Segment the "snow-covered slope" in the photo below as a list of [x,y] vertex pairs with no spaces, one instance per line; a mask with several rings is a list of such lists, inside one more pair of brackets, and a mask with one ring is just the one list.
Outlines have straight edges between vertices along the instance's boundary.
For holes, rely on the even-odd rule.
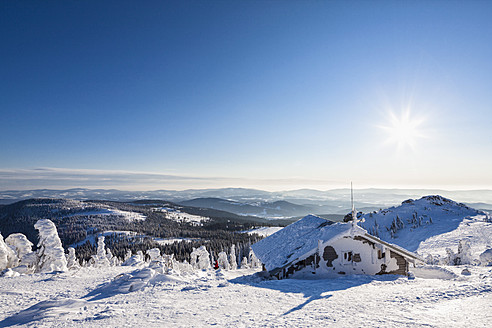
[[284,228],[285,227],[261,227],[253,229],[246,231],[246,232],[250,234],[257,234],[263,237],[267,237],[271,235]]
[[[400,206],[394,207],[363,215],[364,222],[358,223],[370,233],[384,240],[401,246],[411,251],[421,252],[424,248],[429,252],[429,242],[434,241],[433,247],[441,249],[446,245],[446,247],[456,247],[460,239],[467,236],[462,233],[458,233],[462,226],[475,222],[473,231],[477,232],[481,229],[489,229],[491,224],[487,222],[488,214],[482,211],[476,210],[465,205],[440,196],[425,196],[420,199],[404,201]],[[487,238],[481,238],[480,244],[491,243],[491,235]],[[473,234],[469,238],[474,240],[475,236],[470,229],[463,229]]]
[[148,264],[141,268],[124,266],[108,267],[103,269],[83,268],[77,271],[57,274],[41,274],[12,277],[0,277],[0,327],[139,327],[143,325],[150,327],[392,327],[488,327],[492,318],[492,272],[489,267],[470,267],[471,275],[465,276],[460,274],[461,268],[455,271],[457,278],[449,279],[410,279],[394,276],[345,276],[334,279],[312,280],[263,280],[253,275],[252,269],[227,271],[199,270],[189,274],[158,274]]

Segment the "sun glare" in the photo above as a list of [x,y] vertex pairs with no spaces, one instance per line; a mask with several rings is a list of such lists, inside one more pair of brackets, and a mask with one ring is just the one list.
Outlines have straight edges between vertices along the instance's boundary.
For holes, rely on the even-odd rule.
[[392,144],[396,144],[399,149],[403,148],[408,147],[415,149],[416,143],[418,139],[424,137],[424,136],[419,129],[424,120],[411,117],[411,114],[409,110],[407,110],[398,117],[394,112],[390,112],[389,122],[388,126],[382,126],[381,128],[385,130],[388,134],[388,142]]

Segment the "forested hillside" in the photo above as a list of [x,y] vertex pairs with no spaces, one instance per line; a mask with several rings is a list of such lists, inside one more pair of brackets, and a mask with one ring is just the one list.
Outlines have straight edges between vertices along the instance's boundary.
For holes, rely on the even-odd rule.
[[[255,242],[259,236],[241,233],[256,226],[269,225],[273,222],[260,218],[241,216],[221,211],[203,208],[185,207],[163,201],[135,201],[131,203],[103,201],[79,201],[64,199],[31,199],[0,207],[0,232],[4,237],[17,232],[25,234],[30,241],[37,245],[37,233],[34,228],[35,221],[46,217],[54,222],[64,247],[72,246],[76,248],[78,258],[87,259],[96,252],[95,240],[97,235],[104,233],[107,246],[117,256],[123,258],[128,250],[135,252],[141,249],[144,253],[147,249],[158,247],[163,253],[172,254],[179,260],[187,259],[193,248],[202,245],[207,245],[213,255],[235,244],[238,251],[247,249],[251,243]],[[275,221],[275,225],[291,223],[289,221],[281,222]]]

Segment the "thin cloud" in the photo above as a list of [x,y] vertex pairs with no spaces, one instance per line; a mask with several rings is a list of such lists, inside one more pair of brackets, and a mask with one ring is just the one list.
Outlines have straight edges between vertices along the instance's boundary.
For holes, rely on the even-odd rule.
[[35,168],[31,169],[0,169],[0,190],[48,189],[57,188],[110,188],[126,190],[144,190],[171,189],[176,190],[202,188],[243,187],[272,190],[305,188],[312,187],[338,186],[342,184],[331,181],[296,178],[276,179],[239,178],[223,177],[204,177],[166,174],[161,173],[117,170],[101,170],[58,168]]

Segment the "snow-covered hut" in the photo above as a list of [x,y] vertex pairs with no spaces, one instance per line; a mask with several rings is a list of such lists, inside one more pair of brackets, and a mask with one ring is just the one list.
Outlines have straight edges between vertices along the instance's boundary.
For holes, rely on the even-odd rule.
[[422,260],[415,254],[396,245],[383,241],[372,235],[355,223],[335,223],[313,215],[309,215],[251,246],[253,250],[271,276],[275,276],[279,279],[290,277],[306,277],[316,275],[323,277],[330,277],[347,274],[391,274],[408,275],[409,265]]

